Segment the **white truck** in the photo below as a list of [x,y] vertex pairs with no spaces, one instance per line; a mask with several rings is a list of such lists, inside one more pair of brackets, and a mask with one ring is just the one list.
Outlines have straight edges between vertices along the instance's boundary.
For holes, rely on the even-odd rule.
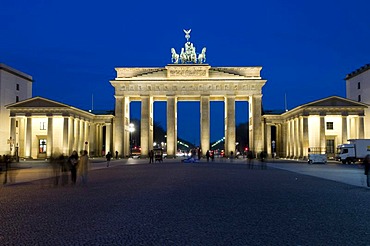
[[310,147],[308,150],[308,164],[321,163],[326,164],[327,162],[327,156],[325,148],[314,147]]
[[366,155],[370,154],[370,139],[349,139],[347,144],[342,144],[338,146],[336,159],[344,164],[346,163],[351,164],[349,163],[362,162]]

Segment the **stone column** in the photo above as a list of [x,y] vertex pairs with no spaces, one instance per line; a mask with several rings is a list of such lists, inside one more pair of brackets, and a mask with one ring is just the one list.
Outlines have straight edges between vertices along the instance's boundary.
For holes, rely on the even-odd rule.
[[302,127],[303,135],[302,139],[303,145],[303,156],[304,158],[308,158],[308,148],[310,147],[309,145],[309,141],[308,124],[308,116],[306,115],[304,115],[302,121]]
[[84,134],[84,121],[85,120],[81,119],[79,121],[79,128],[76,136],[74,137],[78,138],[78,147],[79,151],[84,150],[84,138],[83,140]]
[[86,119],[82,121],[82,139],[81,144],[82,142],[82,146],[81,150],[88,150],[86,149],[86,145],[85,143],[87,140],[87,123]]
[[358,128],[359,130],[358,129],[359,135],[359,139],[363,139],[364,137],[364,128],[365,130],[364,123],[364,115],[362,114],[360,115],[359,116],[359,124]]
[[348,137],[348,128],[347,123],[348,113],[342,113],[342,140],[341,144],[347,143]]
[[10,136],[14,142],[15,145],[16,139],[16,118],[14,117],[10,117]]
[[292,138],[291,125],[291,120],[288,120],[286,123],[287,134],[286,135],[287,139],[286,143],[287,157],[291,157],[292,156],[291,143],[292,139],[290,138]]
[[54,153],[53,152],[53,117],[52,115],[48,115],[48,119],[47,134],[47,158],[48,158],[52,157]]
[[294,137],[295,139],[294,133],[295,135],[294,128],[294,119],[291,119],[290,122],[290,144],[289,142],[290,150],[290,154],[293,158],[295,157],[294,148]]
[[69,142],[68,147],[70,151],[76,150],[75,147],[75,141],[76,137],[75,130],[75,119],[71,117],[70,119],[69,138]]
[[[206,155],[206,151],[210,149],[210,97],[208,96],[201,96],[200,108],[201,128],[200,127],[201,133],[201,145],[202,155]],[[235,111],[234,114],[235,116]],[[234,148],[235,150],[235,145]]]
[[225,98],[225,147],[225,155],[227,156],[231,155],[230,154],[232,150],[235,156],[235,141],[236,137],[235,118],[235,97],[233,96],[228,96],[226,97]]
[[19,118],[19,140],[18,138],[19,144],[19,156],[21,157],[25,157],[26,143],[25,139],[26,133],[25,119],[23,118]]
[[11,117],[10,120],[10,136],[13,142],[12,144],[12,148],[11,148],[12,150],[10,154],[13,156],[15,155],[15,146],[17,145],[16,132],[16,121],[15,117]]
[[174,96],[167,96],[167,140],[166,138],[167,144],[167,156],[170,157],[174,157],[176,156],[177,148],[177,98]]
[[300,116],[297,120],[298,136],[298,152],[299,158],[303,158],[303,134],[302,129],[303,131],[302,123],[303,125],[302,116]]
[[280,154],[279,152],[279,157],[287,157],[287,131],[286,122],[283,122],[281,125],[281,147],[279,148]]
[[70,131],[72,134],[72,136],[70,140],[70,145],[72,149],[72,151],[76,150],[79,155],[78,141],[78,137],[79,119],[75,118],[71,118]]
[[94,123],[90,122],[90,125],[89,130],[90,128],[89,140],[88,144],[89,154],[90,156],[94,156],[96,155],[95,148],[95,143],[96,131],[96,127]]
[[130,98],[128,97],[124,97],[122,101],[123,102],[122,106],[123,114],[123,130],[124,128],[123,135],[123,139],[121,140],[123,143],[123,154],[120,154],[124,157],[128,157],[130,154],[130,144],[131,146],[130,139],[130,134],[131,134],[129,130],[130,118]]
[[[88,153],[89,156],[90,154],[90,147],[89,143],[90,139],[90,122],[86,121],[85,122],[85,127],[84,142],[84,148]],[[86,142],[88,143],[86,146]]]
[[296,117],[293,121],[294,135],[293,134],[294,143],[293,141],[294,145],[294,154],[295,158],[298,158],[299,156],[299,135],[298,120]]
[[141,99],[141,152],[141,156],[143,157],[147,157],[149,152],[149,150],[153,148],[153,109],[152,111],[153,105],[153,98],[148,96],[142,96]]
[[114,130],[113,141],[114,142],[113,147],[114,151],[118,151],[120,157],[124,157],[129,156],[130,152],[129,133],[128,129],[130,120],[130,116],[129,112],[130,101],[129,97],[125,96],[115,96],[116,100],[115,105],[115,116],[113,126]]
[[276,124],[276,143],[275,150],[277,157],[282,157],[283,145],[283,135],[282,124],[278,124],[277,126]]
[[68,155],[70,154],[69,152],[68,143],[70,138],[69,137],[69,117],[65,116],[64,115],[63,122],[63,153],[64,155]]
[[95,124],[95,140],[94,142],[95,146],[94,151],[96,156],[101,156],[101,145],[99,141],[100,141],[100,126],[101,128],[100,124]]
[[106,155],[109,151],[113,156],[114,154],[112,153],[111,146],[111,139],[112,131],[112,127],[111,123],[106,123],[106,138],[105,145]]
[[26,141],[25,154],[25,158],[31,158],[32,156],[32,118],[31,116],[27,116],[26,127]]
[[272,149],[271,132],[271,126],[270,124],[266,124],[266,136],[265,134],[266,142],[266,147],[268,156],[272,156]]
[[250,148],[254,153],[260,153],[263,149],[262,127],[261,118],[262,120],[262,95],[254,95],[249,97],[249,133],[250,131],[249,140],[251,145]]
[[294,119],[291,119],[290,122],[290,153],[293,158],[295,157],[294,146],[295,145],[294,140],[295,138],[294,133],[295,135],[294,128]]
[[321,147],[320,151],[323,151],[326,146],[326,142],[325,129],[326,125],[325,127],[325,113],[320,113],[320,149]]

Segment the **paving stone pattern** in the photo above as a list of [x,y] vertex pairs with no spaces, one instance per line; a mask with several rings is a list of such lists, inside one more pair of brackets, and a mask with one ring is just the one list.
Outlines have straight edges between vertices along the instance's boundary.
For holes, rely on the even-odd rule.
[[267,170],[248,169],[246,165],[226,163],[206,163],[188,164],[166,162],[162,164],[118,165],[108,168],[90,171],[89,182],[86,186],[78,185],[54,186],[52,180],[48,179],[3,186],[0,190],[0,245],[369,245],[370,190],[362,187],[358,187],[269,167]]

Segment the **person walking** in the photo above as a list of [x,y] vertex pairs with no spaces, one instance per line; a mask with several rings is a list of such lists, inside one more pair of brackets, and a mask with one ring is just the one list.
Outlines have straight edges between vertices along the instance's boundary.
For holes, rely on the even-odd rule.
[[154,163],[154,151],[152,150],[150,150],[149,155],[149,160],[150,158],[149,163]]
[[118,151],[116,149],[115,154],[115,158],[117,161],[118,157]]
[[83,154],[80,158],[80,159],[78,167],[79,174],[81,178],[82,183],[83,185],[87,184],[88,178],[88,172],[90,167],[89,166],[90,164],[86,149],[85,151],[84,149]]
[[253,169],[253,153],[250,149],[247,153],[247,157],[248,167],[249,169]]
[[209,150],[207,150],[206,155],[207,162],[209,162],[210,154]]
[[364,174],[366,175],[367,179],[367,187],[370,187],[370,171],[369,173],[370,167],[370,155],[366,155],[366,156],[363,161],[364,169]]
[[201,158],[201,156],[202,152],[200,148],[198,148],[198,160],[202,159]]
[[71,155],[68,159],[69,164],[70,168],[71,176],[71,180],[73,185],[76,184],[77,176],[77,171],[78,161],[79,157],[77,151],[73,151]]
[[106,156],[107,163],[107,167],[109,167],[109,166],[112,156],[110,152],[108,152]]

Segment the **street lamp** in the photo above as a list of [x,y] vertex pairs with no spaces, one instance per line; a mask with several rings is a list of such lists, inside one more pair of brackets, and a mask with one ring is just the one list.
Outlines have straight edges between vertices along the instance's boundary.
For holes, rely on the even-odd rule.
[[132,123],[130,123],[129,126],[129,130],[130,134],[129,138],[130,144],[129,143],[130,149],[130,156],[132,156],[132,134],[135,130],[135,125]]

